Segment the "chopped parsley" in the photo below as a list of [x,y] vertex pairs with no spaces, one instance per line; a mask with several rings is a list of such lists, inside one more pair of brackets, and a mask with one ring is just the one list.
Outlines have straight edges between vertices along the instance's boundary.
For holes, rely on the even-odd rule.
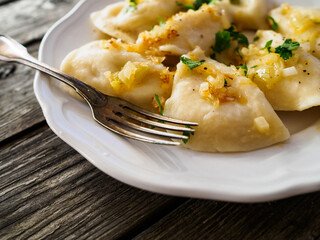
[[159,111],[160,115],[163,115],[163,111],[161,103],[158,95],[156,93],[155,95],[155,99],[159,107]]
[[161,19],[163,18],[159,17],[159,25],[160,27],[165,25],[165,22]]
[[[276,48],[275,51],[275,53],[279,54],[281,58],[285,59],[283,60],[288,60],[288,59],[293,56],[292,51],[298,49],[300,46],[301,45],[297,42],[293,42],[292,39],[286,39],[284,43]],[[270,54],[272,52],[271,47],[273,40],[269,40],[271,41],[268,41],[263,49],[267,49]]]
[[210,58],[214,60],[216,60],[216,54],[214,53],[210,55]]
[[[156,101],[158,105],[159,109],[159,114],[162,115],[163,115],[163,111],[161,103],[158,95],[156,93],[154,97],[154,98]],[[164,123],[164,121],[162,120],[158,120],[159,123]],[[155,128],[154,126],[150,126],[150,129],[154,129]]]
[[243,34],[238,32],[237,33],[237,34],[234,40],[237,40],[239,45],[241,45],[248,46],[249,44],[248,38]]
[[238,45],[235,49],[235,52],[237,52],[241,58],[243,58],[242,57],[239,51],[239,45],[243,45],[247,47],[249,44],[248,38],[243,34],[237,31],[235,31],[235,28],[233,24],[231,27],[222,31],[218,31],[216,34],[215,44],[212,48],[214,52],[220,53],[225,50],[230,48],[231,46],[231,41],[237,41]]
[[228,85],[227,81],[228,80],[224,79],[224,87],[227,87]]
[[216,34],[215,44],[212,48],[215,52],[220,53],[225,50],[231,47],[231,35],[229,31],[225,31],[226,30],[222,31],[218,31]]
[[211,0],[211,2],[210,3],[214,5],[219,1],[221,2],[223,0]]
[[276,48],[275,53],[280,54],[280,58],[281,56],[284,60],[288,60],[291,56],[292,58],[292,51],[298,49],[300,46],[301,45],[297,42],[292,42],[292,39],[286,39],[284,43],[280,46]]
[[271,52],[271,46],[273,42],[273,40],[271,40],[267,42],[264,48],[263,48],[260,50],[267,49],[270,54]]
[[239,47],[236,47],[234,51],[235,52],[238,54],[241,59],[243,59],[243,57],[240,52]]
[[237,66],[238,69],[243,69],[244,71],[245,76],[247,76],[248,70],[247,63],[245,63],[245,64],[241,66]]
[[271,20],[271,26],[272,30],[276,31],[279,30],[279,26],[277,22],[275,21],[273,17],[269,16],[266,17]]
[[254,41],[257,41],[261,38],[259,36],[255,36],[254,39]]
[[194,10],[198,10],[203,4],[208,4],[212,1],[210,0],[195,0],[193,4],[194,6]]
[[194,9],[193,5],[189,4],[186,5],[179,2],[177,2],[177,5],[186,10],[193,9]]
[[129,0],[129,2],[131,5],[135,5],[136,7],[137,3],[138,5],[137,0]]
[[246,36],[243,34],[237,31],[235,31],[235,26],[233,25],[228,29],[225,30],[231,33],[230,34],[232,38],[232,40],[237,41],[238,41],[238,44],[241,45],[248,46],[249,44],[249,42]]
[[186,4],[186,5],[179,2],[177,2],[177,5],[185,9],[186,10],[192,9],[193,10],[197,10],[204,4],[215,4],[219,1],[223,1],[221,0],[196,0],[192,3],[194,4]]
[[236,5],[240,5],[241,4],[241,0],[230,0],[230,3]]
[[[189,133],[191,132],[183,132],[183,135],[189,137],[189,139],[191,135],[194,135],[194,132]],[[185,145],[188,141],[188,139],[184,139],[182,140]],[[192,129],[190,126],[186,125],[186,127]]]
[[137,1],[138,0],[129,0],[129,6],[127,7],[125,11],[127,12],[131,12],[135,10],[136,9],[138,4]]
[[196,61],[195,61],[186,57],[182,56],[181,55],[180,59],[183,64],[187,65],[187,67],[191,70],[192,70],[197,67],[201,66],[205,61],[206,60]]

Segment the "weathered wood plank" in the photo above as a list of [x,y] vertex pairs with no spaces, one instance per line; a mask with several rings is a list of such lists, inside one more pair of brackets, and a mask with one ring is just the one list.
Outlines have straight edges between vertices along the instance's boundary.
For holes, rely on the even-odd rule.
[[[33,94],[33,86],[34,70],[22,66],[14,67],[16,65],[0,63],[0,142],[44,120],[41,110]],[[0,27],[0,33],[4,33],[12,36],[21,42],[32,42],[31,46],[28,50],[36,57],[39,43],[33,39],[41,38],[50,26],[73,7],[79,1],[73,0],[60,0],[56,1],[40,0],[27,0],[25,1],[12,1],[6,5],[2,5],[0,9],[1,22]]]
[[179,203],[179,199],[150,193],[127,186],[111,178],[99,171],[51,132],[49,128],[45,126],[25,136],[13,144],[11,143],[0,147],[0,239],[43,239],[47,238],[54,239],[111,239],[122,237],[133,229],[142,225],[150,220],[153,215],[157,216],[159,209],[164,212]]
[[4,5],[0,9],[1,22],[0,29],[0,33],[8,35],[16,39],[20,42],[24,43],[30,41],[34,39],[40,39],[52,24],[68,12],[79,0],[58,0],[54,1],[44,0],[23,0]]
[[190,200],[186,202],[170,214],[165,217],[135,238],[136,239],[213,239],[217,240],[222,239],[258,239],[262,240],[275,239],[319,239],[320,235],[320,210],[319,206],[320,198],[320,193],[315,193],[270,203],[254,204],[238,204],[199,200]]
[[[40,122],[45,121],[40,107],[35,97],[33,90],[33,80],[35,71],[27,67],[19,65],[0,63],[0,141],[12,136]],[[33,56],[36,56],[38,51],[39,43],[34,43],[28,49]]]

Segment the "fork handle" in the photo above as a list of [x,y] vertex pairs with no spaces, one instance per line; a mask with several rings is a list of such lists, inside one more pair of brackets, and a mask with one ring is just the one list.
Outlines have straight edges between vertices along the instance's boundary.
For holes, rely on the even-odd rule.
[[12,62],[19,63],[23,64],[47,74],[61,81],[75,89],[77,93],[89,103],[97,106],[102,105],[107,101],[107,96],[103,94],[99,91],[81,81],[58,70],[46,64],[39,61],[30,55],[25,47],[13,39],[9,37],[4,35],[0,35],[0,60],[8,62]]

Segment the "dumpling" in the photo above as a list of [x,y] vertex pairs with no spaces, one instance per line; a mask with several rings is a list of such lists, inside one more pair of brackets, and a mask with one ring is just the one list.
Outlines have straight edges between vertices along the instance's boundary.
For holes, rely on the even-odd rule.
[[[185,57],[190,59],[184,59],[188,64],[180,62],[177,68],[177,72],[174,79],[173,91],[171,97],[166,101],[164,109],[164,115],[184,120],[198,122],[195,133],[184,146],[192,150],[208,152],[227,152],[248,151],[265,147],[288,139],[289,133],[266,99],[264,95],[254,83],[248,78],[238,75],[236,69],[227,66],[205,57],[204,52],[197,47],[194,51]],[[188,66],[193,68],[191,71]]]
[[248,29],[252,30],[261,29],[268,29],[267,17],[268,11],[268,1],[266,0],[224,0],[220,3],[221,2],[217,1],[218,6],[219,4],[229,12],[232,18],[232,22],[236,24],[238,28],[243,29]]
[[287,38],[293,38],[299,42],[304,49],[306,51],[310,53],[320,59],[320,8],[292,7],[287,4],[284,4],[279,7],[271,11],[270,14],[275,20],[278,24],[280,33]]
[[185,12],[181,12],[168,19],[164,25],[160,26],[155,26],[153,30],[144,32],[140,34],[137,43],[141,48],[149,49],[155,49],[165,55],[173,55],[180,56],[193,50],[196,46],[200,46],[208,55],[211,51],[211,47],[215,41],[215,33],[219,30],[230,27],[230,23],[223,9],[205,4],[197,11],[191,10]]
[[75,50],[66,56],[61,65],[61,70],[66,73],[88,84],[106,94],[119,97],[139,106],[151,111],[155,111],[152,101],[156,93],[162,100],[166,99],[170,96],[171,92],[173,77],[173,73],[169,72],[168,69],[161,64],[162,59],[154,57],[149,59],[133,51],[132,46],[128,45],[112,39],[108,41],[98,41],[92,42]]
[[[277,53],[274,53],[276,47],[280,46],[286,41],[281,34],[271,31],[258,31],[257,35],[260,39],[247,48],[242,49],[243,60],[247,65],[248,72],[247,76],[255,82],[264,93],[271,104],[276,110],[281,110],[290,111],[297,110],[301,111],[312,107],[320,105],[320,61],[309,53],[304,51],[301,47],[291,52],[293,56],[286,60]],[[269,52],[265,47],[267,42],[272,40]]]
[[94,26],[101,31],[113,37],[119,38],[129,43],[134,43],[138,37],[139,33],[151,29],[155,25],[159,24],[159,19],[165,20],[169,17],[178,12],[179,8],[175,0],[138,0],[132,1],[126,0],[128,1],[111,4],[104,9],[91,14],[91,20]]

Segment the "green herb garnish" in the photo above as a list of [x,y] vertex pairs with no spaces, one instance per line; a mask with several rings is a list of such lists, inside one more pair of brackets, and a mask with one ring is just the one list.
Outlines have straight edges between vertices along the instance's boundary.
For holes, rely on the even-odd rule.
[[242,60],[242,57],[239,51],[239,45],[243,45],[247,47],[249,44],[249,42],[246,36],[243,34],[237,31],[235,31],[235,27],[232,25],[231,27],[222,31],[219,31],[216,33],[216,37],[215,44],[212,48],[214,52],[220,53],[225,50],[231,47],[231,41],[237,41],[238,45],[235,49],[235,50],[239,55],[241,58]]
[[193,4],[194,6],[194,10],[198,10],[203,4],[208,4],[212,1],[208,0],[195,0]]
[[214,53],[212,54],[210,54],[210,58],[214,60],[216,60],[216,54]]
[[251,69],[257,68],[259,66],[257,65],[253,66],[252,65]]
[[125,11],[127,12],[131,12],[135,10],[136,9],[138,4],[136,0],[129,0],[129,5],[126,9]]
[[[189,133],[191,132],[183,132],[183,135],[189,137],[189,139],[191,135],[194,135],[194,132]],[[184,139],[182,140],[185,145],[188,141],[188,139]],[[186,125],[186,127],[192,129],[190,126]]]
[[247,63],[245,63],[245,64],[241,66],[237,66],[238,69],[243,69],[244,71],[245,76],[247,76],[248,70]]
[[[297,42],[292,42],[292,39],[286,39],[284,43],[276,48],[275,51],[275,53],[279,54],[284,60],[288,60],[291,56],[292,58],[292,51],[298,49],[300,46],[301,45]],[[273,40],[269,40],[271,41],[268,41],[263,49],[267,49],[270,54],[271,52],[271,47]]]
[[215,44],[212,48],[215,52],[220,53],[225,50],[231,47],[231,36],[230,32],[223,30],[225,31],[218,31],[216,34]]
[[224,79],[224,87],[227,87],[228,85],[227,81],[228,80]]
[[273,17],[269,16],[266,17],[271,20],[271,26],[272,30],[276,31],[279,30],[279,26],[277,22],[275,21]]
[[243,34],[238,31],[235,31],[235,28],[233,24],[231,27],[225,30],[226,31],[230,32],[230,36],[232,37],[232,40],[237,41],[238,41],[238,44],[241,45],[248,46],[249,44],[248,38]]
[[254,39],[254,41],[257,41],[261,38],[259,36],[255,36]]
[[211,0],[211,2],[210,3],[214,5],[219,1],[221,2],[223,0]]
[[241,1],[239,0],[230,0],[230,3],[236,5],[240,5],[241,3]]
[[162,115],[163,115],[163,111],[161,103],[159,99],[159,97],[156,93],[155,95],[155,99],[159,107],[159,114]]
[[[163,111],[161,103],[158,95],[156,93],[155,95],[155,99],[158,105],[159,109],[159,114],[162,115],[163,115]],[[158,120],[159,123],[164,123],[164,121],[162,120]],[[150,129],[154,129],[155,127],[154,126],[150,126]]]
[[197,67],[201,66],[205,61],[206,60],[196,61],[195,61],[186,57],[182,56],[181,55],[180,59],[183,64],[187,65],[190,70],[192,70]]
[[292,42],[292,39],[286,39],[284,43],[280,46],[276,48],[275,53],[280,54],[280,58],[281,56],[284,60],[288,60],[291,56],[292,58],[292,51],[298,49],[300,46],[301,45],[297,42]]
[[213,4],[213,5],[217,3],[219,1],[223,1],[221,0],[196,0],[192,3],[194,4],[188,4],[186,5],[179,2],[177,2],[177,5],[185,9],[186,10],[192,9],[193,10],[197,10],[204,4]]
[[249,44],[248,38],[243,34],[238,32],[234,32],[238,34],[234,37],[232,38],[235,40],[237,40],[239,45],[243,45],[248,46]]
[[185,10],[194,9],[194,7],[190,4],[188,4],[186,5],[179,2],[177,2],[177,5],[185,9]]
[[163,18],[159,17],[159,25],[160,27],[165,25],[165,22],[161,19]]
[[271,46],[273,42],[273,40],[271,40],[267,42],[264,48],[260,49],[262,50],[267,49],[270,54],[271,52]]
[[238,54],[241,59],[243,59],[243,57],[240,52],[239,47],[236,47],[234,51]]

